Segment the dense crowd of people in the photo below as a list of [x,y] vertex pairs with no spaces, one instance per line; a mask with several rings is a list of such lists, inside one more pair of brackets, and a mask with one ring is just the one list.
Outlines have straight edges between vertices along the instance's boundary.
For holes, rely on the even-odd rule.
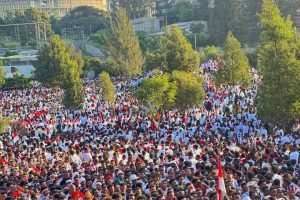
[[191,108],[184,113],[175,110],[163,113],[153,117],[127,92],[129,86],[137,87],[141,82],[141,77],[128,82],[115,80],[117,95],[113,106],[102,100],[100,94],[97,80],[86,80],[84,86],[85,96],[82,110],[65,110],[61,104],[62,90],[49,88],[36,84],[31,89],[4,91],[0,91],[0,103],[2,117],[8,117],[13,121],[4,133],[0,135],[0,199],[67,199],[142,200],[146,199],[161,200],[209,200],[218,199],[218,160],[222,165],[227,195],[222,199],[247,200],[276,199],[289,200],[300,199],[299,152],[300,137],[299,132],[299,125],[295,124],[292,130],[283,131],[280,127],[263,123],[257,116],[254,102],[261,79],[253,68],[253,85],[249,88],[238,86],[222,86],[214,84],[210,76],[210,64],[204,64],[206,98],[203,106]]

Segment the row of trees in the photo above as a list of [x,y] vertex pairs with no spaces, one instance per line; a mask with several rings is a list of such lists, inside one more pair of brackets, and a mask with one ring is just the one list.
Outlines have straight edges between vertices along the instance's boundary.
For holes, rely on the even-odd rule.
[[[146,70],[158,68],[164,73],[143,81],[142,86],[136,91],[136,95],[142,104],[153,110],[176,108],[183,109],[201,104],[204,97],[204,92],[202,87],[203,79],[199,72],[200,54],[194,50],[181,31],[176,26],[170,26],[165,29],[165,34],[160,37],[155,50],[145,50],[146,59],[144,60],[139,41],[124,9],[118,9],[108,25],[108,32],[104,34],[105,44],[110,56],[109,61],[116,74],[129,78],[141,73],[144,65]],[[268,121],[276,121],[283,125],[299,116],[299,93],[297,89],[300,83],[299,52],[299,36],[294,29],[290,18],[283,18],[278,8],[273,0],[263,0],[262,11],[259,17],[262,31],[260,47],[258,57],[259,70],[263,76],[262,86],[258,101],[258,110],[261,117]],[[82,100],[82,83],[80,77],[82,73],[83,63],[80,53],[76,53],[74,47],[66,45],[58,36],[54,36],[39,52],[39,58],[36,66],[36,77],[39,81],[65,90],[64,103],[68,108],[79,108]],[[251,76],[249,72],[249,62],[245,55],[238,40],[234,37],[234,33],[229,32],[225,41],[223,57],[219,72],[214,75],[216,83],[225,84],[233,84],[237,83],[249,86],[251,82]],[[113,88],[108,74],[102,74],[100,79],[107,89],[103,89],[104,95]],[[111,103],[115,93],[110,91],[108,95],[102,96]],[[215,49],[210,47],[206,49],[212,57],[216,57]]]

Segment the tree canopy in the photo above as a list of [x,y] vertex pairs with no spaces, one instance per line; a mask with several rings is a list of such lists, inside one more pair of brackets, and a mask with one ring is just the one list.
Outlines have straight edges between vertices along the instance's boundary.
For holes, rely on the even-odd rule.
[[103,71],[99,76],[99,84],[101,92],[101,94],[102,98],[111,104],[114,103],[115,99],[115,88],[113,83],[110,78],[109,74],[107,72]]
[[110,24],[109,34],[106,35],[107,39],[107,46],[109,51],[112,58],[115,62],[118,70],[120,74],[127,77],[131,77],[135,75],[140,74],[141,72],[143,61],[142,53],[139,44],[139,42],[132,25],[124,9],[118,9],[113,19]]
[[223,61],[222,65],[219,66],[219,69],[215,76],[215,80],[220,84],[233,84],[238,83],[243,84],[249,86],[251,83],[252,77],[250,73],[250,67],[248,59],[245,55],[238,40],[235,38],[231,32],[229,32],[225,43]]
[[203,86],[203,77],[201,76],[196,76],[191,73],[182,71],[173,71],[172,74],[171,80],[175,81],[178,85],[178,89],[175,100],[175,104],[174,108],[178,109],[183,110],[190,108],[194,106],[201,106],[205,97],[205,92]]
[[112,10],[118,10],[116,9],[121,8],[125,9],[130,19],[138,18],[147,16],[150,14],[148,10],[153,9],[155,4],[154,5],[155,0],[112,0],[111,3]]
[[200,62],[200,57],[198,53],[199,52],[194,51],[191,44],[190,44],[184,36],[182,32],[178,27],[174,26],[168,26],[165,30],[165,35],[161,36],[160,47],[159,51],[160,51],[161,56],[162,54],[164,58],[164,63],[163,63],[165,72],[166,71],[171,72],[174,70],[176,70],[192,72],[198,71],[199,66]]
[[263,77],[262,81],[262,85],[259,91],[258,98],[258,111],[259,115],[264,121],[275,122],[285,127],[295,118],[291,112],[291,111],[296,102],[299,102],[300,96],[299,90],[300,86],[300,65],[298,51],[299,53],[299,37],[292,25],[292,22],[290,18],[282,18],[280,11],[273,0],[264,0],[263,2],[262,11],[259,16],[262,28],[261,39],[261,43],[258,55],[258,68]]
[[0,86],[4,84],[5,82],[5,75],[4,71],[2,67],[2,62],[0,59]]
[[138,99],[142,105],[146,106],[150,111],[150,112],[154,112],[154,113],[162,109],[168,109],[172,107],[174,105],[175,101],[175,97],[178,89],[177,84],[175,81],[170,81],[170,76],[166,74],[162,75],[160,75],[152,78],[146,79],[143,80],[141,85],[137,90],[135,95]]
[[63,28],[70,28],[79,27],[83,28],[84,32],[90,34],[100,30],[108,27],[108,13],[102,10],[100,10],[91,6],[80,6],[70,11],[70,13],[60,19],[60,27]]
[[68,56],[68,52],[66,47],[66,43],[62,40],[61,40],[59,36],[55,35],[56,36],[51,37],[49,43],[44,45],[39,51],[37,57],[38,59],[34,64],[35,69],[34,76],[37,81],[48,84],[52,86],[58,86],[58,87],[62,85],[63,75],[63,70],[67,67],[67,63],[66,58]]

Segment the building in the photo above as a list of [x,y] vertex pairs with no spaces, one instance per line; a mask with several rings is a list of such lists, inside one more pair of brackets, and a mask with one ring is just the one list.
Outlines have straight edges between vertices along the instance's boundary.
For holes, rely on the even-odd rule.
[[140,18],[132,19],[131,21],[133,25],[135,31],[142,31],[148,33],[154,33],[159,32],[161,31],[160,26],[160,19],[153,17],[142,17],[144,18]]
[[298,32],[300,32],[300,9],[298,9],[296,10],[295,21],[294,19],[295,23],[294,21],[295,25],[295,26]]
[[71,10],[77,7],[86,5],[87,6],[92,6],[101,10],[107,10],[107,0],[0,0],[0,17],[4,17],[6,14],[8,12],[23,11],[27,9],[32,7],[37,9],[42,12],[50,15],[54,15],[59,16],[61,17],[65,15]]

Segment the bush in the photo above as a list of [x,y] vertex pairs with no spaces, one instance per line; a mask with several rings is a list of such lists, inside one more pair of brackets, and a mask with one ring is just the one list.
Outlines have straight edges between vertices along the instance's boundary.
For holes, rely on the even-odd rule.
[[31,82],[32,80],[33,79],[24,77],[24,75],[19,75],[21,74],[17,73],[11,78],[6,78],[5,81],[4,86],[3,84],[1,88],[4,90],[17,89],[23,89],[31,87]]
[[84,58],[85,64],[84,69],[87,70],[94,70],[96,75],[98,75],[102,72],[105,71],[110,74],[108,75],[114,76],[118,74],[117,68],[115,63],[114,62],[110,57],[106,60],[105,61],[101,61],[99,58],[91,57],[86,57]]

